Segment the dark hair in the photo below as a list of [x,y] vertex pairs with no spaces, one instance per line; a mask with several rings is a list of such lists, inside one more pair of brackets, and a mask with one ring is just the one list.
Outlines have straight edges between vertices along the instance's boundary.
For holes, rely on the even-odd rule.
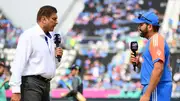
[[37,15],[37,23],[41,18],[43,16],[48,17],[49,18],[53,13],[57,13],[57,9],[55,7],[48,5],[41,7],[38,12]]
[[158,26],[153,26],[153,30],[154,32],[158,32],[160,27]]

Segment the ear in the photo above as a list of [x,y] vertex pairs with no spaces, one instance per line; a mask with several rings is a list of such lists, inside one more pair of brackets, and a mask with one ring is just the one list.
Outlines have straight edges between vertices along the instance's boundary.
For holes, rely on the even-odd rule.
[[148,24],[148,28],[149,30],[153,30],[153,26],[150,24]]
[[46,17],[44,16],[41,17],[41,22],[44,23],[46,23]]

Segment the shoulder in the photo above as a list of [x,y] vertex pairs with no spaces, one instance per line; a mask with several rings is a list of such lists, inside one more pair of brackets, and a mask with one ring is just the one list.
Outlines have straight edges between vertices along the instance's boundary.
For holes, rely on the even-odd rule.
[[155,36],[154,34],[150,40],[150,46],[152,47],[156,47],[160,46],[164,44],[164,37],[163,36],[159,34],[155,34]]
[[26,40],[30,39],[30,36],[31,38],[34,34],[36,30],[36,27],[34,26],[26,30],[20,35],[20,39],[26,39]]

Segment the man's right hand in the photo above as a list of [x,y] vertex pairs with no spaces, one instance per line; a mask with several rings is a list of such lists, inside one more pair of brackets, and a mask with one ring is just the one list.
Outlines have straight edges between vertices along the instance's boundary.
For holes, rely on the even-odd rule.
[[138,54],[135,58],[133,51],[131,54],[130,61],[131,63],[135,62],[138,66],[139,62],[139,56]]
[[19,93],[13,93],[11,99],[11,101],[20,101],[21,99],[21,94]]

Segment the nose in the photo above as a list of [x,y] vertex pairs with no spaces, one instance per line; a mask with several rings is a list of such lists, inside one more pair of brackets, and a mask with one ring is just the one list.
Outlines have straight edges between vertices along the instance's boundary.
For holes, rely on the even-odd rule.
[[56,20],[56,26],[58,24],[58,20]]

